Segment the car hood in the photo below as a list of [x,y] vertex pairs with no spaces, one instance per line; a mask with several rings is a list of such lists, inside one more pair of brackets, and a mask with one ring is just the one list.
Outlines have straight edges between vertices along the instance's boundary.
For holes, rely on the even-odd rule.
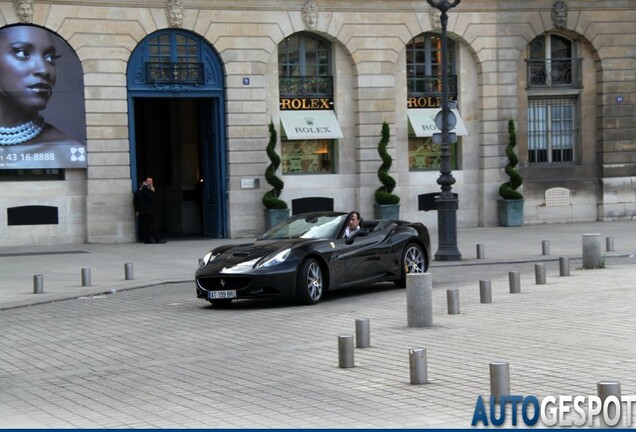
[[238,272],[247,270],[246,266],[251,268],[259,259],[287,248],[294,247],[312,241],[304,239],[285,239],[283,240],[266,240],[232,246],[226,248],[222,247],[213,251],[218,253],[217,257],[201,270],[215,271],[232,272],[233,269]]

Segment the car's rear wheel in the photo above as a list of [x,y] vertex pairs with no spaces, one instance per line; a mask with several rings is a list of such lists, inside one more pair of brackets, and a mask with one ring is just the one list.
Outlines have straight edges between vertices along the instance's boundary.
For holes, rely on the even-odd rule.
[[309,258],[302,263],[300,270],[298,274],[296,290],[296,300],[302,304],[311,305],[319,303],[323,297],[324,289],[324,281],[322,269],[318,261],[313,258]]
[[211,304],[215,307],[225,307],[229,306],[233,299],[216,299],[214,300],[209,300]]
[[408,243],[403,252],[401,262],[401,278],[395,282],[400,287],[406,287],[406,275],[412,273],[423,273],[427,271],[427,261],[425,256],[421,247],[415,243]]

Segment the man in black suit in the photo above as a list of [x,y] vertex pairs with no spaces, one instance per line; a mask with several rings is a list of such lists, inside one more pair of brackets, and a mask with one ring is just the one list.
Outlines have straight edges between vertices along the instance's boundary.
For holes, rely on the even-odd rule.
[[134,203],[135,213],[138,218],[140,235],[140,239],[146,244],[157,243],[167,243],[159,235],[157,229],[157,208],[154,184],[152,178],[148,177],[141,185],[139,190],[134,193]]

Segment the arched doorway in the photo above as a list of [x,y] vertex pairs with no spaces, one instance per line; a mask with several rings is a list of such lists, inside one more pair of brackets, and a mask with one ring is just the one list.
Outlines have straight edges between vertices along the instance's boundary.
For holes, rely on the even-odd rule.
[[134,191],[142,179],[153,176],[160,206],[159,230],[168,236],[202,235],[220,238],[227,236],[226,169],[225,106],[223,69],[218,55],[204,39],[191,32],[178,29],[166,29],[150,34],[134,49],[129,62],[127,74],[129,128],[131,160],[131,175]]

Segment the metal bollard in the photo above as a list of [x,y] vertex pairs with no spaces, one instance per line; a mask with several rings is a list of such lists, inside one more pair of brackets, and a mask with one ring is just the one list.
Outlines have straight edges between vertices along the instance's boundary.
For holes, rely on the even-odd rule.
[[477,259],[484,259],[485,257],[485,245],[481,243],[476,245],[476,255]]
[[[615,404],[608,400],[607,410],[603,410],[603,415],[601,416],[601,426],[608,426],[610,427],[618,425],[621,420],[620,410],[617,414],[617,406],[620,407],[622,398],[620,382],[614,381],[602,381],[597,383],[597,392],[598,396],[601,400],[601,405],[605,405],[606,399],[611,397],[615,397]],[[627,420],[631,422],[631,419]]]
[[519,293],[521,292],[520,281],[520,273],[517,271],[510,271],[509,274],[509,281],[510,293]]
[[134,279],[133,270],[133,263],[126,263],[125,266],[125,280],[132,280]]
[[550,255],[550,241],[548,240],[543,240],[542,243],[542,255]]
[[338,343],[339,365],[340,368],[349,368],[354,367],[354,352],[353,335],[342,335],[338,337]]
[[431,273],[412,273],[406,275],[407,307],[407,323],[408,327],[429,327],[433,325],[432,278]]
[[612,237],[606,237],[606,251],[609,252],[613,252],[614,250],[614,238]]
[[562,257],[559,257],[559,262],[560,276],[569,276],[570,274],[570,269],[569,258],[564,256],[560,256]]
[[459,291],[458,289],[447,289],[447,302],[448,314],[451,315],[460,314]]
[[584,234],[582,239],[583,259],[583,269],[595,269],[601,267],[601,255],[600,238],[600,234]]
[[370,347],[370,324],[368,318],[362,318],[360,319],[356,319],[355,323],[356,343],[356,348],[366,348]]
[[534,267],[535,269],[535,282],[537,285],[542,284],[546,284],[546,273],[545,264],[541,263],[536,263]]
[[33,293],[36,294],[40,294],[44,292],[43,283],[43,275],[34,275],[33,280]]
[[490,365],[490,382],[491,394],[495,399],[495,403],[498,403],[500,397],[510,395],[510,379],[509,364],[506,362],[492,362]]
[[410,384],[424,384],[428,383],[427,374],[427,362],[426,349],[410,349],[409,352],[410,374]]
[[82,268],[81,273],[81,280],[82,286],[86,287],[87,286],[91,286],[91,269],[89,268]]
[[492,303],[492,299],[491,280],[481,280],[479,281],[480,293],[480,303]]

